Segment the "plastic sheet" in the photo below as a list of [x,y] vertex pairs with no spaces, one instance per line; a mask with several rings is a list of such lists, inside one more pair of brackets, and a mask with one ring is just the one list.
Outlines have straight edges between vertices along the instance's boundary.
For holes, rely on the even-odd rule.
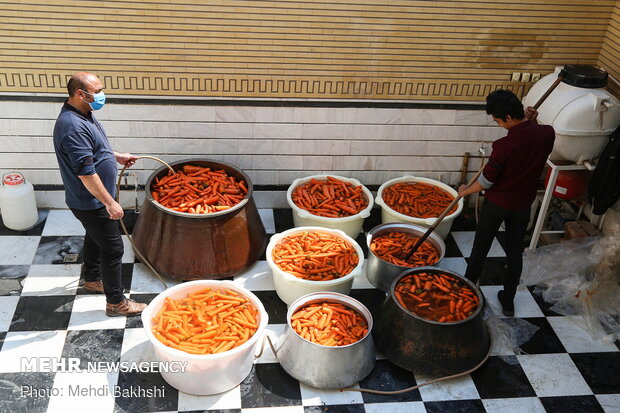
[[491,354],[498,356],[505,362],[512,365],[520,364],[514,355],[524,354],[520,347],[523,344],[529,341],[534,334],[539,330],[539,327],[525,320],[518,318],[502,319],[498,317],[488,305],[483,312],[483,317],[489,329],[492,339],[492,350]]
[[581,325],[595,339],[609,342],[620,339],[620,204],[613,208],[608,210],[603,227],[603,236],[599,237],[579,238],[525,252],[521,284],[527,286],[536,285],[535,293],[541,293],[544,300],[552,305],[551,310],[563,315],[581,315]]

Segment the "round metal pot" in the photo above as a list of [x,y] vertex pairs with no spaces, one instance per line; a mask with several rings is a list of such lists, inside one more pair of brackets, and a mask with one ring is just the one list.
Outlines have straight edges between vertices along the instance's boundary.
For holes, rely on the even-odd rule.
[[164,177],[168,172],[167,167],[161,167],[150,176],[146,184],[146,197],[133,232],[133,239],[136,246],[158,272],[170,278],[186,280],[203,279],[219,279],[237,274],[256,262],[264,250],[267,242],[266,232],[253,199],[253,185],[246,174],[232,165],[202,158],[180,160],[169,165],[177,171],[184,165],[189,164],[225,171],[229,175],[246,182],[248,190],[247,196],[238,204],[226,210],[208,214],[193,214],[175,211],[162,206],[153,199],[150,189],[154,179]]
[[473,283],[456,273],[434,267],[422,267],[404,271],[391,284],[388,295],[382,304],[372,333],[378,350],[390,361],[406,370],[418,372],[434,377],[449,375],[468,370],[474,367],[483,360],[490,348],[491,343],[489,333],[482,317],[482,304],[469,318],[457,322],[441,323],[425,319],[409,312],[394,297],[394,290],[400,279],[410,274],[422,272],[441,272],[458,278],[469,286],[477,295],[480,303],[483,304],[483,296]]
[[[317,388],[330,389],[348,387],[358,382],[370,374],[375,364],[375,353],[372,335],[370,334],[373,324],[373,319],[368,309],[358,301],[343,294],[331,292],[320,292],[306,295],[296,300],[289,308],[287,315],[287,324],[284,332],[279,341],[279,348],[277,352],[277,357],[284,370],[298,381]],[[295,332],[291,325],[291,318],[297,309],[310,304],[324,302],[331,302],[343,304],[357,310],[367,321],[369,333],[358,342],[346,346],[336,347],[323,346],[304,339]]]
[[[370,246],[373,239],[386,233],[393,232],[403,232],[419,238],[426,233],[427,228],[419,225],[406,223],[387,223],[378,225],[369,231],[366,238],[369,253],[368,254],[366,273],[368,280],[377,288],[385,292],[389,290],[390,286],[395,278],[404,271],[413,267],[398,266],[383,260],[378,257],[371,251]],[[438,262],[444,257],[446,249],[443,239],[433,231],[425,241],[431,243],[438,252],[439,259]],[[437,266],[437,263],[432,264]]]

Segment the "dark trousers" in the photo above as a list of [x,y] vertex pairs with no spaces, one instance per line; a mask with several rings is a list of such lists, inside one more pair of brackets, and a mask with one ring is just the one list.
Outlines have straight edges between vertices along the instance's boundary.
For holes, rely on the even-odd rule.
[[473,246],[465,276],[476,284],[482,271],[485,260],[494,238],[497,233],[502,222],[505,222],[506,240],[507,272],[503,278],[505,300],[513,301],[522,271],[522,265],[523,243],[530,216],[530,208],[518,211],[510,211],[500,207],[485,199],[482,206]]
[[124,300],[124,288],[122,284],[122,260],[124,249],[118,223],[110,218],[105,208],[93,210],[83,210],[71,209],[74,215],[82,224],[86,231],[83,248],[84,274],[85,281],[93,281],[102,280],[107,302],[113,304],[117,304]]

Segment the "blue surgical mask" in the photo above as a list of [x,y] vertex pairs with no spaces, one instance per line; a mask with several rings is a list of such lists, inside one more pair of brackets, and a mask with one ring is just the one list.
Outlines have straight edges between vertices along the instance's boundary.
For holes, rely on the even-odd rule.
[[105,95],[103,91],[100,92],[92,95],[94,97],[94,101],[92,102],[88,102],[92,110],[98,110],[102,108],[104,106],[106,99]]

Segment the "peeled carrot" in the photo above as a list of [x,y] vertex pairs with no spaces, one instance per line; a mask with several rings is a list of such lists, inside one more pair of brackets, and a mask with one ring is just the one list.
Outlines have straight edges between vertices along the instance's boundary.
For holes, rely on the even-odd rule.
[[419,267],[433,265],[439,260],[438,252],[430,242],[425,241],[407,260],[403,260],[415,244],[418,238],[408,233],[400,232],[395,231],[380,235],[372,239],[370,246],[371,251],[379,258],[395,265],[407,267]]
[[295,332],[303,338],[314,343],[326,346],[345,346],[356,342],[365,337],[368,333],[368,324],[364,317],[356,310],[339,303],[326,302],[307,305],[295,311],[291,318],[291,325]]
[[246,196],[248,190],[245,182],[229,175],[223,170],[213,170],[203,167],[191,165],[183,165],[181,169],[162,178],[153,183],[151,187],[151,194],[154,200],[165,207],[180,212],[185,212],[195,214],[207,214],[230,208],[242,201]]
[[292,200],[298,207],[307,211],[314,215],[331,218],[345,217],[355,215],[359,213],[368,206],[368,201],[362,190],[362,185],[355,186],[349,182],[346,182],[333,177],[328,176],[325,180],[312,179],[306,183],[295,187],[292,193]]
[[[420,182],[405,182],[391,185],[383,190],[382,197],[386,204],[395,211],[405,215],[423,219],[437,217],[445,210],[454,199],[454,197],[446,191],[436,186]],[[454,213],[457,207],[455,205],[449,213]]]
[[317,231],[304,231],[297,234],[290,235],[280,241],[272,250],[272,257],[275,264],[282,270],[299,278],[315,281],[325,281],[340,278],[351,272],[358,264],[359,258],[354,248],[345,240],[337,236]]
[[477,294],[464,282],[459,279],[448,274],[437,272],[426,271],[410,274],[402,278],[397,284],[394,291],[394,296],[399,303],[410,312],[426,319],[443,323],[460,321],[469,318],[476,310],[478,306]]
[[158,313],[152,320],[152,332],[159,341],[170,347],[194,354],[212,354],[227,351],[242,344],[255,334],[258,328],[258,312],[249,299],[231,290],[219,291],[208,288],[187,295],[185,298],[176,300],[166,296],[164,304]]

